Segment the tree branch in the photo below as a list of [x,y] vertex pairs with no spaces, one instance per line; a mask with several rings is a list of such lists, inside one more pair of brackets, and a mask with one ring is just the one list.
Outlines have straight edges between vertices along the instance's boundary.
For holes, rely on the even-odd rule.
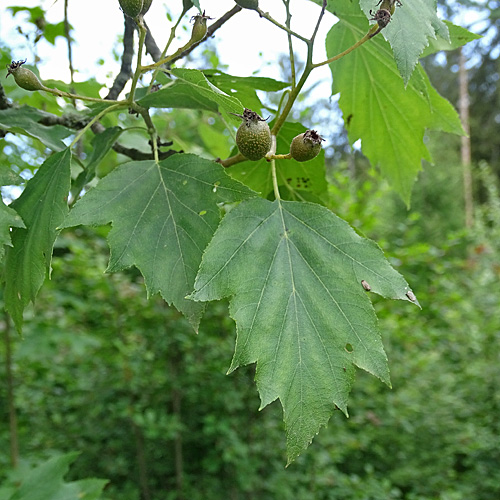
[[0,110],[8,109],[9,108],[13,107],[13,105],[5,93],[5,91],[3,87],[0,82]]
[[123,49],[122,62],[119,74],[117,75],[109,92],[105,99],[110,100],[115,100],[123,90],[127,82],[132,76],[132,61],[134,53],[134,38],[135,24],[133,20],[127,16],[124,15],[124,28]]

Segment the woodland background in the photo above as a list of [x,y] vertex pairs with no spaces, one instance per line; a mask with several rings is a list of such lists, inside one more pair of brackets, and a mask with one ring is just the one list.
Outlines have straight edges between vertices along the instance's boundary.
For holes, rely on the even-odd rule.
[[[299,105],[301,122],[318,128],[327,138],[327,172],[330,205],[335,212],[378,243],[417,293],[422,310],[373,297],[391,369],[392,391],[361,370],[351,395],[349,420],[338,412],[305,453],[286,469],[281,409],[277,402],[259,413],[252,365],[226,376],[234,346],[235,326],[227,316],[227,302],[211,304],[196,336],[185,319],[157,296],[147,301],[141,275],[135,270],[103,276],[109,255],[105,238],[109,228],[82,228],[61,234],[56,243],[52,279],[42,289],[34,309],[27,313],[23,340],[17,335],[5,314],[0,320],[3,337],[0,350],[0,495],[26,469],[56,455],[75,450],[82,451],[66,479],[93,477],[110,479],[104,498],[125,500],[146,499],[325,499],[492,500],[500,497],[500,195],[500,66],[500,3],[468,1],[442,4],[443,14],[485,37],[458,51],[428,57],[422,62],[439,92],[459,106],[459,69],[467,68],[470,124],[470,160],[459,137],[436,133],[426,138],[436,163],[425,165],[413,192],[410,211],[390,190],[359,152],[350,148],[343,130],[326,121],[324,109],[336,112],[335,103],[326,99]],[[40,155],[34,142],[13,141],[0,135],[0,163],[16,163],[31,172]],[[195,111],[185,111],[185,122],[165,123],[186,141],[186,149],[210,144],[202,129],[191,126],[199,117]],[[463,165],[471,161],[473,210],[465,217]],[[9,426],[7,377],[14,377],[16,427]],[[197,61],[198,67],[211,67],[217,59],[216,43],[209,43]],[[2,35],[0,65],[3,69],[11,60],[12,47]],[[18,470],[12,472],[11,433],[16,432]],[[466,21],[472,9],[482,20],[469,27]],[[23,31],[33,33],[34,25],[19,15]],[[20,100],[35,106],[39,96],[25,94]],[[117,154],[113,153],[102,169],[112,168]],[[286,75],[285,57],[279,61]],[[9,15],[2,4],[1,16]]]

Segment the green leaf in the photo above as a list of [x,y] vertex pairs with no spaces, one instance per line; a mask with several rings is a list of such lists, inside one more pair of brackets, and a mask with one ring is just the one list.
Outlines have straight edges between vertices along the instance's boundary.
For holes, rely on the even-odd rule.
[[[64,21],[62,21],[56,24],[46,23],[43,31],[43,35],[46,40],[53,45],[55,45],[56,39],[58,36],[65,37],[66,29]],[[73,29],[71,25],[69,25],[68,29],[72,30]]]
[[403,277],[392,268],[377,245],[372,241],[359,237],[349,225],[322,206],[309,203],[269,201],[258,198],[243,202],[226,215],[204,254],[191,299],[205,301],[231,297],[230,312],[237,325],[237,339],[235,352],[230,371],[250,363],[257,363],[256,380],[263,407],[279,398],[283,407],[286,428],[288,461],[294,460],[328,421],[336,406],[347,414],[347,401],[354,377],[355,366],[368,371],[390,386],[389,371],[373,308],[361,281],[369,282],[372,291],[387,297],[409,300],[406,294],[409,288]]
[[281,90],[290,86],[290,84],[263,77],[238,77],[226,74],[218,70],[203,70],[204,74],[209,81],[227,94],[237,98],[245,107],[257,112],[262,111],[262,104],[257,94],[256,90],[262,90],[268,92],[276,92]]
[[129,162],[118,167],[103,179],[77,203],[61,227],[68,227],[81,224],[100,225],[112,222],[113,227],[108,236],[111,253],[108,271],[113,272],[135,265],[143,274],[149,295],[159,292],[164,299],[184,314],[196,329],[203,311],[203,306],[185,299],[186,295],[191,292],[203,251],[214,234],[220,219],[218,201],[233,202],[256,195],[251,190],[228,177],[221,165],[189,154],[176,154],[159,163],[152,161]]
[[225,158],[229,156],[231,148],[229,142],[230,138],[228,136],[224,135],[222,131],[215,129],[217,128],[204,122],[200,122],[198,126],[198,132],[206,149],[216,158]]
[[[321,152],[317,157],[310,161],[301,163],[294,160],[276,160],[278,182],[290,196],[295,196],[301,200],[300,191],[307,191],[317,194],[323,194],[327,188],[325,173],[324,152]],[[246,161],[233,166],[229,170],[229,174],[254,190],[261,193],[264,197],[273,190],[270,163],[263,159],[256,162],[252,161]],[[304,126],[298,123],[285,122],[277,138],[277,154],[288,154],[292,139],[306,130]]]
[[444,22],[448,28],[450,39],[448,40],[438,37],[439,38],[429,40],[429,45],[422,54],[421,57],[425,57],[429,55],[443,50],[448,51],[454,50],[474,40],[481,38],[481,36],[471,32],[460,26],[455,25],[448,21],[444,21]]
[[6,309],[12,317],[20,333],[22,329],[22,320],[23,310],[30,301],[34,302],[36,296],[45,278],[46,270],[50,268],[53,244],[58,233],[57,228],[64,219],[68,210],[67,205],[67,198],[70,186],[70,174],[71,152],[68,148],[49,157],[29,181],[20,197],[10,205],[23,219],[26,229],[19,227],[12,229],[12,247],[8,248],[6,253],[5,290],[5,301]]
[[80,453],[73,452],[57,457],[51,458],[28,473],[15,493],[8,500],[96,500],[100,498],[103,490],[108,481],[97,479],[88,479],[66,483],[63,478],[67,474],[70,464],[73,463]]
[[[330,65],[333,79],[333,93],[341,92],[339,103],[351,144],[361,138],[363,152],[373,165],[379,165],[382,173],[409,206],[412,186],[421,165],[421,158],[431,161],[430,155],[423,141],[426,128],[440,129],[460,134],[462,130],[459,118],[449,103],[432,88],[423,69],[419,66],[406,88],[400,78],[388,44],[381,38],[375,37],[346,56]],[[359,40],[362,31],[353,24],[340,21],[329,32],[326,43],[328,57],[338,54]]]
[[9,207],[5,205],[0,196],[0,260],[4,254],[4,245],[12,246],[10,234],[10,227],[26,228],[22,219],[16,211]]
[[[10,163],[0,163],[0,186],[14,185],[18,185],[23,183],[24,181],[18,174],[12,171]],[[4,141],[3,144],[7,144]],[[0,148],[2,145],[0,143]]]
[[[436,16],[437,0],[411,0],[402,2],[403,6],[396,7],[390,23],[381,31],[382,36],[391,44],[398,69],[406,85],[407,84],[420,56],[428,45],[430,40],[439,37],[449,42],[449,34],[447,25]],[[367,18],[371,18],[370,10],[374,10],[373,0],[360,0],[359,3]],[[359,26],[366,34],[367,28],[366,23],[360,21]]]
[[228,113],[234,113],[241,114],[243,107],[237,99],[226,94],[209,82],[201,71],[190,69],[175,69],[170,72],[176,79],[165,87],[158,91],[148,94],[144,97],[138,100],[139,104],[146,107],[203,109],[213,111],[222,110]]
[[24,106],[20,108],[11,108],[0,111],[0,127],[5,129],[13,133],[22,134],[39,140],[40,142],[54,151],[60,151],[66,148],[62,140],[72,134],[72,131],[60,125],[47,127],[38,123],[40,120],[48,115],[44,112],[28,106]]
[[100,163],[118,139],[121,134],[124,130],[119,127],[112,127],[105,130],[101,133],[93,137],[92,142],[93,149],[88,163],[85,169],[79,174],[72,187],[72,190],[75,195],[78,195],[86,184],[92,180],[95,176],[96,169]]

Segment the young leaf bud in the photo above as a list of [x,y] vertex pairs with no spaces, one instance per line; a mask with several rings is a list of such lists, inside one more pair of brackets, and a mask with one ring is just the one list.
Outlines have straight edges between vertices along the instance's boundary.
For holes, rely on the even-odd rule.
[[249,109],[245,108],[243,115],[234,115],[241,118],[243,122],[238,129],[236,136],[236,143],[241,153],[250,160],[255,161],[259,160],[265,156],[269,151],[271,147],[271,133],[267,122],[256,113]]
[[249,9],[255,10],[258,9],[258,0],[235,0],[236,4],[244,8]]
[[43,90],[44,86],[43,85],[35,74],[30,70],[21,66],[27,61],[26,60],[22,61],[13,62],[8,66],[8,70],[7,77],[12,74],[18,86],[26,90],[31,91]]
[[311,160],[319,154],[321,150],[321,143],[324,139],[314,130],[307,130],[307,131],[295,137],[292,141],[290,149],[290,154],[295,161],[303,162]]

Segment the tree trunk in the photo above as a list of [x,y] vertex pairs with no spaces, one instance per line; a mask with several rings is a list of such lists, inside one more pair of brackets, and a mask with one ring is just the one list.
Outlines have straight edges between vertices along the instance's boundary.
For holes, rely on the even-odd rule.
[[469,115],[469,110],[470,102],[468,88],[468,80],[467,71],[465,65],[465,57],[461,47],[459,50],[459,112],[463,128],[467,135],[461,137],[461,159],[463,170],[463,184],[465,208],[465,225],[467,229],[473,226],[473,202],[472,185],[471,162],[471,149],[470,138]]

